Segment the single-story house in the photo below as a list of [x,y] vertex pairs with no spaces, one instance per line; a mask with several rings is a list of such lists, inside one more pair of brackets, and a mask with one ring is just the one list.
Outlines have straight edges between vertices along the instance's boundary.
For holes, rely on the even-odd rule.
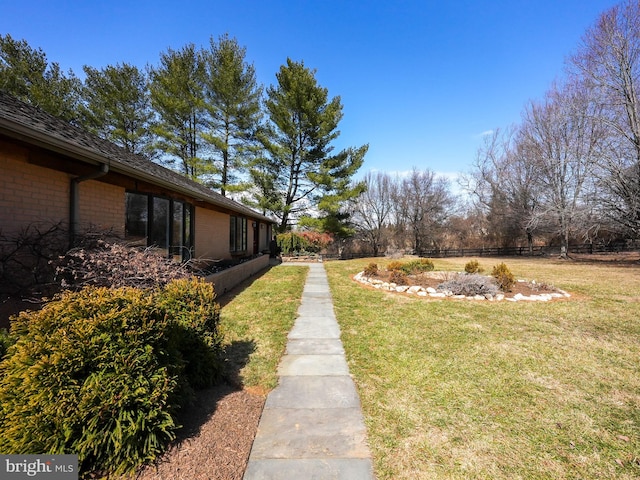
[[88,229],[110,231],[133,243],[158,247],[174,258],[231,259],[255,254],[268,250],[274,221],[250,208],[223,196],[173,171],[117,146],[10,96],[0,93],[0,232],[5,236],[20,231],[29,225],[68,223],[71,238]]

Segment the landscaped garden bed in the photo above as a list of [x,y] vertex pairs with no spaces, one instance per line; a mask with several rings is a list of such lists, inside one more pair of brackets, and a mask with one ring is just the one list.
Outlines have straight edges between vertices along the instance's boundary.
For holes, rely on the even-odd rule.
[[354,280],[373,288],[420,297],[463,300],[516,301],[546,301],[570,298],[570,294],[552,285],[534,280],[515,280],[504,263],[495,266],[493,275],[482,275],[483,270],[477,261],[470,261],[466,264],[464,272],[440,271],[433,271],[433,262],[427,258],[402,262],[397,261],[391,262],[383,269],[378,268],[376,264],[371,263],[362,271],[353,276]]

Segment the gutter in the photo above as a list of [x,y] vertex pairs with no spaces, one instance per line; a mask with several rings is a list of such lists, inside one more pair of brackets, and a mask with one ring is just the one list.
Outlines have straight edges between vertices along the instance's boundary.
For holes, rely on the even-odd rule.
[[78,233],[79,219],[79,184],[85,181],[95,179],[106,175],[109,171],[109,165],[105,163],[102,163],[99,170],[86,175],[73,178],[70,183],[70,230],[69,247],[73,248]]

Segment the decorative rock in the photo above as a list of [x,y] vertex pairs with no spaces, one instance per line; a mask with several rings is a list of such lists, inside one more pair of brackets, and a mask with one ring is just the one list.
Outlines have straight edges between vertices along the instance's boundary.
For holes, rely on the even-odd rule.
[[432,294],[438,292],[432,287],[427,287],[426,289],[427,293]]
[[500,293],[496,295],[495,298],[498,301],[500,301],[504,300],[505,297],[504,294]]
[[397,286],[396,289],[397,292],[402,293],[406,292],[409,288],[408,286]]
[[413,285],[415,286],[410,286],[408,290],[409,293],[417,293],[424,290],[423,289],[421,286],[417,286]]
[[515,294],[513,298],[517,301],[518,300],[520,300],[524,298],[524,296],[520,293],[516,293],[518,294]]
[[434,291],[433,293],[429,292],[426,293],[428,293],[430,297],[437,298],[445,298],[446,296],[445,294],[440,292],[436,292]]
[[423,290],[419,291],[417,293],[418,296],[423,296],[421,297],[427,296],[427,292]]
[[472,297],[474,300],[485,300],[485,296],[481,295],[476,295]]

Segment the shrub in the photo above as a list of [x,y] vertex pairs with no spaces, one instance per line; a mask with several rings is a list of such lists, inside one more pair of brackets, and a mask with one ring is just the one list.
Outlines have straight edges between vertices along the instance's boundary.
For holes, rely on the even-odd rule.
[[187,381],[186,393],[190,393],[189,388],[201,389],[212,385],[218,380],[221,367],[218,354],[221,348],[222,337],[219,333],[218,328],[220,313],[220,307],[215,301],[215,295],[213,285],[202,280],[190,279],[181,279],[169,283],[156,294],[155,306],[161,310],[171,321],[170,328],[168,335],[171,346],[184,364],[183,378]]
[[479,274],[483,272],[484,272],[484,268],[482,268],[477,260],[472,260],[468,262],[465,265],[464,269],[467,274]]
[[509,292],[516,281],[514,276],[504,262],[499,264],[493,267],[491,276],[495,278],[499,288],[503,291]]
[[386,270],[391,272],[404,269],[403,268],[403,263],[399,261],[392,261],[387,264],[386,269]]
[[375,276],[378,274],[378,267],[376,263],[369,263],[365,268],[363,274],[368,277]]
[[307,253],[317,253],[333,242],[333,237],[327,233],[321,233],[309,231],[304,231],[300,232],[287,232],[276,235],[276,242],[281,251],[284,255]]
[[417,260],[413,260],[403,264],[402,269],[406,274],[411,275],[422,273],[434,270],[434,264],[430,259],[422,258]]
[[17,233],[6,235],[0,230],[0,288],[0,294],[17,295],[24,294],[36,288],[40,289],[44,286],[52,283],[55,268],[52,262],[68,249],[69,236],[62,224],[45,226],[34,224],[30,224]]
[[482,295],[496,295],[499,291],[498,287],[492,278],[475,274],[459,274],[443,283],[436,288],[441,291],[450,291],[455,295],[463,295],[467,296]]
[[387,271],[401,271],[408,275],[413,275],[426,272],[427,271],[431,271],[435,268],[433,263],[430,259],[426,259],[422,259],[412,260],[408,262],[393,261],[389,263],[386,267]]
[[389,281],[390,283],[394,283],[398,285],[407,285],[408,283],[408,279],[406,273],[401,270],[393,270],[389,276]]
[[294,253],[307,252],[312,248],[311,242],[304,237],[295,232],[287,232],[276,235],[276,240],[277,246],[280,247],[282,254],[287,255]]
[[143,290],[127,287],[112,289],[91,287],[59,296],[39,311],[22,313],[13,319],[12,332],[16,342],[9,355],[0,364],[0,450],[4,453],[78,453],[81,473],[121,474],[131,472],[138,466],[157,457],[174,437],[177,426],[174,414],[187,401],[193,384],[212,374],[211,366],[193,366],[192,362],[210,360],[217,345],[218,306],[212,308],[213,290],[196,280],[171,283],[161,290]]
[[10,346],[14,343],[14,339],[8,333],[6,329],[0,329],[0,362],[6,354]]
[[59,258],[56,270],[56,278],[64,288],[78,289],[90,285],[95,286],[152,288],[166,284],[173,280],[189,277],[191,273],[187,265],[174,262],[150,248],[138,248],[99,240],[89,248],[76,248],[69,251],[63,256]]

